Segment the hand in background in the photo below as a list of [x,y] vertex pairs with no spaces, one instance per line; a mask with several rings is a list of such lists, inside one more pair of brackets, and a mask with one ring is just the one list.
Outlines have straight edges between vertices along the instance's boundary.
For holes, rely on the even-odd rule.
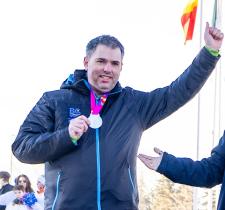
[[153,170],[157,170],[161,162],[163,156],[163,152],[159,149],[155,147],[154,149],[155,153],[156,153],[160,156],[155,157],[142,154],[139,154],[138,157],[147,167]]

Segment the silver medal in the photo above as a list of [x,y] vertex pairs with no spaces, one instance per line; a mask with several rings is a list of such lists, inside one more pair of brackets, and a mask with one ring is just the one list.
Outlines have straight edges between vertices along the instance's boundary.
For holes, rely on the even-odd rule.
[[89,118],[88,118],[90,121],[90,127],[94,129],[96,129],[100,127],[101,127],[102,123],[102,119],[99,114],[95,114],[94,116],[94,114],[90,114]]

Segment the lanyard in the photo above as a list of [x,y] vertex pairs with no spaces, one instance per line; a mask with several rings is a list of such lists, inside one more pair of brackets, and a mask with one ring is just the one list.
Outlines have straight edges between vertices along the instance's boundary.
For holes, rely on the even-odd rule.
[[104,103],[105,104],[108,94],[105,94],[100,97],[101,98],[96,98],[93,91],[91,89],[90,99],[91,97],[91,114],[96,115],[98,115],[103,107]]

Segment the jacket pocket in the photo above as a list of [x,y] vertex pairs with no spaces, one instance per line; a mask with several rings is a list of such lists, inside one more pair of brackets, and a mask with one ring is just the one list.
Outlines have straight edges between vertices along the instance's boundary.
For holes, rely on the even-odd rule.
[[109,190],[114,196],[117,200],[123,201],[131,203],[135,203],[135,201],[137,198],[137,190],[133,175],[132,170],[129,166],[130,165],[124,165],[124,167],[119,167],[115,169],[110,173],[110,177],[108,177],[111,181],[110,180]]
[[128,166],[128,174],[130,182],[130,184],[132,188],[132,194],[136,192],[136,188],[134,184],[133,177],[131,171],[130,166]]

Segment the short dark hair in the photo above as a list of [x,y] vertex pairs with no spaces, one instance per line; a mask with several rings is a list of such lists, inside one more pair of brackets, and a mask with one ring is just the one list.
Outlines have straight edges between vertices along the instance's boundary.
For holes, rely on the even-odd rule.
[[[15,185],[13,188],[14,193],[16,191],[20,191],[25,192],[25,190],[23,186],[21,185]],[[17,205],[21,204],[22,205],[23,204],[23,200],[19,198],[17,198],[13,200],[13,205],[17,204]]]
[[96,50],[97,46],[101,44],[111,48],[113,49],[118,48],[120,49],[122,57],[124,56],[124,48],[120,41],[116,38],[112,36],[108,35],[103,35],[96,37],[88,42],[87,46],[86,47],[86,56],[91,56],[94,52]]
[[10,174],[6,171],[0,171],[0,178],[1,178],[5,181],[9,182],[10,176]]
[[13,191],[20,190],[24,192],[25,190],[23,186],[21,185],[16,185],[13,187]]

